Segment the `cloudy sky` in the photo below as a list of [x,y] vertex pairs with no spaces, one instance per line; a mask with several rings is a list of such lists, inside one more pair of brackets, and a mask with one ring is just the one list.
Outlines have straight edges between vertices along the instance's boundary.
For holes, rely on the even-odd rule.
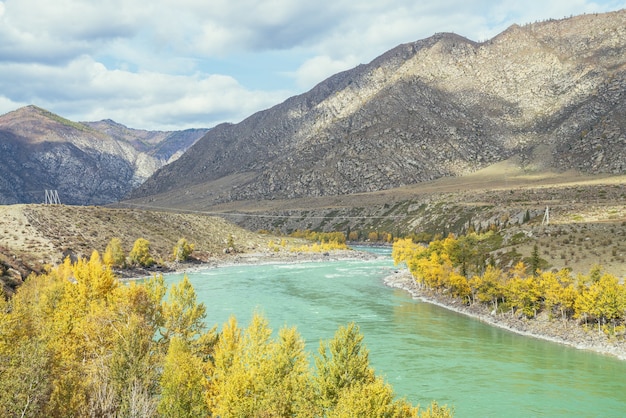
[[454,32],[476,41],[487,40],[514,23],[525,23],[586,13],[611,11],[626,8],[626,0],[320,0],[314,1],[287,0],[0,0],[0,115],[32,103],[75,121],[93,121],[109,118],[133,128],[166,130],[213,126],[221,122],[237,122],[255,112],[272,106],[293,95],[303,93],[332,74],[368,62],[398,44],[426,38],[437,32]]

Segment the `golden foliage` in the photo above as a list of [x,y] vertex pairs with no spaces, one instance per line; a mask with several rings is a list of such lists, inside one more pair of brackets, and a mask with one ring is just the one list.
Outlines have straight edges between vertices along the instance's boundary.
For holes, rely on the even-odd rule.
[[177,417],[188,416],[295,416],[312,417],[375,416],[418,417],[417,410],[402,400],[396,400],[391,387],[373,373],[361,333],[354,324],[339,329],[332,340],[320,346],[320,354],[315,360],[317,370],[311,368],[303,340],[294,328],[282,328],[274,338],[266,319],[256,314],[246,329],[241,329],[233,317],[224,325],[222,331],[206,330],[204,305],[197,302],[195,291],[187,277],[167,290],[162,276],[155,276],[141,283],[120,284],[106,264],[95,251],[89,259],[72,264],[69,260],[45,274],[29,278],[9,302],[0,297],[0,358],[10,360],[0,362],[0,415],[29,417],[50,416],[86,417],[97,416]]
[[[600,266],[594,267],[587,276],[580,275],[576,281],[566,269],[556,272],[543,272],[533,267],[530,272],[524,262],[518,262],[506,273],[490,265],[484,265],[485,255],[475,249],[488,248],[482,244],[494,239],[493,233],[479,235],[474,233],[458,238],[451,235],[444,239],[433,240],[428,247],[417,246],[409,239],[398,240],[394,243],[392,255],[396,264],[405,262],[419,285],[460,298],[467,303],[490,303],[496,311],[504,307],[514,313],[519,313],[531,319],[544,310],[551,314],[558,313],[562,319],[575,318],[595,322],[600,330],[614,334],[623,329],[626,322],[626,286],[615,276],[603,273]],[[474,274],[467,280],[467,274],[470,270],[480,270],[483,272]]]

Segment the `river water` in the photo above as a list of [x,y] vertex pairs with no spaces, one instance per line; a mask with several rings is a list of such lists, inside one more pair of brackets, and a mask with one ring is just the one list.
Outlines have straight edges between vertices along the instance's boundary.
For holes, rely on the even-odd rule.
[[[232,315],[236,316],[241,326],[246,326],[254,311],[265,314],[274,330],[284,326],[296,326],[307,343],[307,348],[311,356],[316,353],[320,340],[331,339],[338,327],[352,321],[359,325],[375,371],[392,384],[397,394],[416,404],[427,405],[433,400],[453,406],[457,417],[626,417],[626,361],[514,334],[432,305],[414,300],[405,292],[383,286],[382,278],[393,273],[393,261],[387,256],[376,260],[315,262],[295,264],[270,264],[213,268],[187,274],[197,293],[199,300],[207,305],[207,324],[223,324]],[[167,284],[178,282],[183,275],[166,275]]]

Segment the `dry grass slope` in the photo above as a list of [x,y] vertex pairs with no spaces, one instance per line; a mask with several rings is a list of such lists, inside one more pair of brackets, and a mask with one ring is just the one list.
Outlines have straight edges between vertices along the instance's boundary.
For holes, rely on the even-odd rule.
[[89,256],[94,249],[103,252],[111,238],[116,237],[120,239],[125,250],[129,252],[136,238],[144,238],[150,241],[154,256],[167,261],[171,257],[172,249],[180,238],[185,238],[195,245],[195,255],[202,259],[218,256],[227,245],[228,239],[232,235],[237,251],[252,251],[267,248],[268,237],[247,231],[220,218],[200,215],[160,212],[140,210],[54,205],[14,205],[0,207],[0,244],[19,257],[29,256],[41,263],[58,263],[66,255],[70,254],[81,257]]

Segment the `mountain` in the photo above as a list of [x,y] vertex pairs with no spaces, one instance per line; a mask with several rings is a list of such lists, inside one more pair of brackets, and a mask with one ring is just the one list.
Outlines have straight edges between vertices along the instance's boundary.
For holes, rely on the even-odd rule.
[[154,157],[159,160],[169,163],[177,159],[192,145],[208,131],[207,129],[189,129],[181,131],[152,131],[132,129],[109,119],[96,122],[81,122],[85,125],[104,133],[117,141],[130,143],[137,151],[142,152]]
[[151,175],[154,171],[177,158],[208,130],[189,130],[177,132],[154,132],[131,129],[109,120],[99,122],[79,123],[70,121],[36,106],[28,106],[0,116],[0,204],[29,203],[40,203],[44,201],[44,193],[46,189],[57,190],[62,203],[81,205],[105,204],[119,200]]
[[452,33],[439,33],[427,39],[398,46],[365,65],[332,76],[309,91],[252,116],[237,124],[223,124],[215,127],[178,160],[161,168],[130,195],[138,201],[174,206],[194,201],[193,206],[206,208],[219,203],[341,195],[390,189],[446,177],[463,176],[505,160],[518,161],[523,170],[618,174],[626,171],[626,10],[512,26],[489,41],[478,43]]

